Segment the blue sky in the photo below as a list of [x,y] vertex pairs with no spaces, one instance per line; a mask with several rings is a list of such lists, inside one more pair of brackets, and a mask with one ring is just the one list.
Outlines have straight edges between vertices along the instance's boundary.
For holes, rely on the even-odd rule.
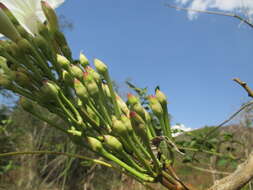
[[90,60],[98,58],[104,61],[109,67],[112,78],[121,86],[127,78],[131,78],[133,83],[141,87],[148,87],[151,94],[158,84],[167,95],[169,102],[169,110],[173,117],[172,123],[181,123],[189,127],[196,128],[206,125],[215,125],[222,121],[239,108],[243,102],[250,100],[242,89],[231,80],[235,77],[239,77],[253,87],[253,79],[252,74],[253,66],[252,62],[253,58],[253,30],[243,24],[239,26],[239,22],[232,18],[202,14],[196,20],[190,21],[185,12],[170,9],[164,6],[164,1],[144,0],[104,0],[68,0],[57,10],[58,14],[64,14],[66,18],[74,23],[74,29],[65,32],[75,57],[79,56],[81,49]]

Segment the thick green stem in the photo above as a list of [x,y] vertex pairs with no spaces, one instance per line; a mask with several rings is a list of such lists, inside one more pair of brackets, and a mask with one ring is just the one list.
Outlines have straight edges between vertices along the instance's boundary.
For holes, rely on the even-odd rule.
[[166,133],[167,135],[166,136],[170,138],[172,137],[170,123],[169,115],[167,107],[167,105],[164,105],[163,108],[164,112],[163,113],[164,121]]
[[143,156],[139,150],[140,149],[137,149],[135,144],[133,142],[130,136],[128,135],[127,134],[127,139],[126,139],[129,144],[130,145],[132,150],[133,150],[136,155],[138,159],[145,168],[154,176],[156,176],[156,175],[153,170],[152,170],[150,166],[147,162],[143,157]]
[[109,153],[104,150],[102,154],[107,158],[113,161],[125,169],[132,174],[141,179],[148,182],[153,182],[154,180],[154,178],[148,175],[142,173],[136,170],[120,160],[116,157],[113,155]]
[[124,158],[124,160],[125,158],[127,162],[136,169],[141,172],[144,173],[146,172],[146,170],[139,166],[129,155],[130,154],[128,154],[124,151],[120,152]]

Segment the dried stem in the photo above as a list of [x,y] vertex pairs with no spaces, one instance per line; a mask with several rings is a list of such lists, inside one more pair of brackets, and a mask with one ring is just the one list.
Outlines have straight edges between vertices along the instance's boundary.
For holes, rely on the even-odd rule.
[[197,9],[186,8],[175,6],[168,4],[166,4],[164,5],[170,8],[173,8],[178,10],[189,11],[201,13],[211,14],[214,15],[218,15],[223,16],[236,18],[237,19],[244,23],[253,28],[253,23],[252,23],[248,20],[236,14],[222,12],[214,11],[201,10]]
[[247,83],[242,81],[238,78],[234,78],[233,80],[237,83],[243,87],[248,94],[249,97],[253,98],[253,92],[249,86],[248,87]]

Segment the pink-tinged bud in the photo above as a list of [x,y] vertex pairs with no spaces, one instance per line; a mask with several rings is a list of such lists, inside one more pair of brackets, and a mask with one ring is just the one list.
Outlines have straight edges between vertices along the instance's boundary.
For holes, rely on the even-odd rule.
[[137,97],[130,93],[128,93],[127,95],[128,101],[128,102],[132,107],[135,103],[136,105],[139,101],[139,99]]
[[94,64],[96,68],[96,70],[97,70],[99,74],[104,75],[108,70],[107,66],[101,61],[97,59],[94,59]]
[[1,24],[0,33],[2,34],[6,37],[10,39],[15,42],[16,42],[21,39],[21,36],[20,35],[11,21],[1,8],[0,9],[0,26]]
[[89,62],[86,56],[82,53],[80,53],[80,58],[79,56],[80,63],[85,69],[89,64]]
[[104,135],[104,142],[107,147],[113,151],[118,152],[122,152],[123,150],[123,145],[121,143],[116,137],[108,135]]
[[160,103],[162,105],[166,105],[167,103],[167,99],[165,94],[158,89],[156,91],[156,95],[157,99]]
[[45,1],[41,1],[42,9],[46,17],[49,24],[49,27],[51,31],[55,31],[59,30],[59,26],[57,16],[53,8]]
[[21,97],[19,101],[19,103],[23,109],[30,112],[30,111],[34,110],[34,106],[31,100],[28,99],[24,97]]
[[118,120],[114,115],[112,118],[112,127],[113,131],[115,131],[118,135],[123,136],[127,135],[128,130],[127,129],[123,122],[120,120]]
[[93,151],[95,152],[102,153],[104,149],[102,143],[97,139],[93,137],[87,137],[87,140],[88,144]]
[[141,116],[136,113],[137,112],[131,111],[130,114],[130,118],[132,125],[133,126],[141,124],[142,124],[146,123],[144,121],[141,117]]
[[57,98],[59,92],[59,88],[55,83],[51,81],[45,80],[44,82],[43,80],[43,85],[40,90],[41,90],[42,94],[47,96],[47,98]]
[[57,61],[61,66],[63,69],[68,70],[70,66],[70,61],[65,57],[61,55],[57,54]]
[[88,93],[87,89],[86,88],[79,80],[75,79],[74,84],[74,88],[78,97],[84,102],[85,102],[87,101],[89,96]]
[[86,66],[86,70],[92,77],[95,81],[99,83],[101,80],[100,76],[92,67],[88,66]]
[[157,99],[156,96],[149,96],[148,99],[150,107],[154,114],[158,117],[162,116],[163,112],[163,109],[160,103]]
[[71,64],[70,69],[70,71],[72,75],[80,80],[82,80],[83,74],[82,68],[81,70],[77,65],[75,65]]
[[135,104],[134,104],[131,109],[137,113],[139,115],[145,120],[145,110],[141,105],[139,102]]
[[83,78],[84,82],[89,82],[94,80],[91,74],[85,71],[84,73],[83,71]]

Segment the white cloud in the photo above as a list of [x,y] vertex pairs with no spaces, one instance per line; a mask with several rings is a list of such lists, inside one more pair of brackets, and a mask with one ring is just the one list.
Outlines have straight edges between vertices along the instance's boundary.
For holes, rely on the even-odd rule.
[[170,128],[175,129],[177,129],[181,131],[182,131],[182,132],[178,132],[173,134],[173,137],[177,136],[181,134],[182,134],[182,133],[183,131],[187,132],[188,131],[192,131],[193,129],[189,127],[184,126],[186,125],[181,124],[178,124],[174,125]]
[[[231,12],[236,13],[243,14],[246,16],[253,18],[253,0],[175,0],[175,2],[180,6],[184,6],[193,9],[205,10],[212,9],[216,9],[220,11]],[[198,13],[189,11],[188,14],[189,18],[192,19],[197,17]]]

